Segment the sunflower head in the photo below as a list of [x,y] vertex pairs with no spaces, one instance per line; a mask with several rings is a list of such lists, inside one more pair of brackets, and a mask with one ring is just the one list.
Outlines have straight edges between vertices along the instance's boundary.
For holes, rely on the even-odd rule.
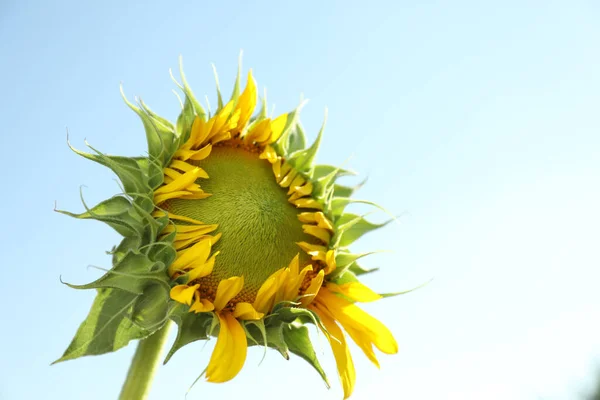
[[362,269],[356,261],[367,254],[353,254],[348,247],[365,233],[386,225],[369,222],[362,216],[344,211],[351,202],[372,203],[350,199],[356,187],[341,186],[336,180],[351,173],[339,167],[314,164],[325,125],[308,147],[298,116],[302,104],[290,112],[276,117],[268,116],[265,97],[257,113],[257,89],[251,70],[248,74],[243,91],[239,72],[230,100],[224,102],[217,82],[218,106],[213,112],[202,107],[189,87],[181,69],[182,110],[175,125],[154,113],[142,102],[134,106],[123,96],[129,107],[141,117],[147,136],[148,156],[131,158],[106,155],[90,146],[92,153],[74,151],[113,170],[121,180],[123,192],[78,215],[60,211],[74,217],[104,221],[125,237],[112,251],[113,266],[104,276],[89,284],[70,287],[99,290],[94,305],[61,360],[117,350],[133,339],[144,338],[162,327],[171,318],[180,329],[165,362],[178,350],[192,341],[218,338],[205,375],[209,382],[226,382],[237,375],[244,363],[248,346],[259,345],[275,348],[287,359],[292,352],[309,362],[327,383],[326,375],[317,360],[306,325],[313,324],[325,334],[333,351],[346,398],[351,395],[355,379],[354,365],[345,339],[348,335],[374,364],[379,365],[373,346],[385,354],[397,353],[397,344],[388,328],[356,305],[390,296],[378,294],[359,282],[358,276],[372,271]]

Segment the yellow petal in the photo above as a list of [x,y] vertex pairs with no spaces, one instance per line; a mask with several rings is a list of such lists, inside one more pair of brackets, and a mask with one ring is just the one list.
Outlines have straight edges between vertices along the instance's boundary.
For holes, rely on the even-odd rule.
[[192,312],[198,313],[203,312],[209,312],[214,310],[214,305],[210,301],[206,299],[202,299],[198,298],[190,308],[189,311]]
[[169,268],[169,273],[172,274],[178,270],[186,270],[204,264],[208,258],[212,245],[210,240],[204,240],[197,243],[188,249],[179,251],[175,260]]
[[218,228],[217,224],[190,225],[184,225],[172,224],[165,227],[161,233],[165,234],[173,232],[182,233],[200,232],[200,231],[204,232],[205,230],[210,229],[206,233],[212,232]]
[[394,354],[398,352],[398,346],[396,341],[388,328],[379,321],[355,305],[346,300],[339,297],[326,288],[323,288],[319,293],[319,303],[325,305],[335,319],[345,328],[354,340],[355,336],[357,344],[366,340],[374,344],[382,352],[388,354]]
[[315,216],[316,222],[317,222],[317,226],[321,228],[327,229],[333,232],[334,230],[333,224],[332,224],[322,212],[317,212]]
[[258,320],[262,318],[264,314],[256,311],[252,305],[252,304],[245,302],[241,302],[236,304],[235,310],[233,314],[234,317],[241,320]]
[[372,290],[366,286],[359,282],[350,282],[344,284],[338,285],[334,283],[327,283],[327,287],[330,291],[342,294],[343,295],[351,300],[358,302],[369,302],[378,300],[383,297]]
[[244,281],[243,277],[230,277],[230,278],[222,280],[219,283],[216,293],[214,303],[216,311],[220,311],[227,306],[228,303],[241,291],[243,287]]
[[259,158],[262,159],[266,159],[272,164],[276,161],[278,160],[278,156],[274,149],[271,146],[267,145],[264,150],[260,155]]
[[344,391],[344,399],[347,399],[352,394],[356,378],[356,375],[353,361],[343,333],[341,329],[329,315],[318,307],[311,307],[318,315],[326,330],[323,330],[330,344],[335,359],[339,377]]
[[207,276],[211,274],[213,270],[216,256],[221,252],[217,251],[210,258],[207,262],[193,269],[188,272],[188,282],[190,282],[203,277]]
[[279,288],[278,286],[279,280],[279,275],[283,273],[284,269],[282,268],[271,275],[261,286],[257,294],[253,305],[256,310],[262,313],[266,313],[270,311],[270,310],[273,305],[274,298]]
[[250,118],[254,112],[255,107],[257,99],[257,95],[255,82],[252,73],[252,69],[248,73],[247,84],[244,90],[238,99],[238,103],[236,108],[240,110],[240,114],[235,133],[241,132],[245,127]]
[[303,250],[308,254],[311,255],[313,260],[326,261],[326,256],[327,248],[322,245],[318,245],[310,244],[306,242],[297,242],[296,244]]
[[300,196],[306,196],[311,194],[313,190],[313,186],[312,182],[308,181],[306,184],[299,188],[295,189],[297,194]]
[[304,232],[313,236],[319,239],[325,243],[325,244],[329,244],[330,238],[331,240],[331,236],[328,230],[312,225],[304,224],[306,225],[302,225],[303,229]]
[[184,285],[178,285],[173,287],[170,291],[170,297],[174,300],[180,303],[190,305],[196,291],[201,285],[197,284],[192,286]]
[[291,165],[286,162],[284,162],[281,166],[279,176],[276,176],[276,179],[278,183],[289,173],[292,168]]
[[220,325],[217,341],[206,371],[206,378],[208,382],[219,383],[228,381],[235,377],[243,367],[246,358],[247,350],[247,340],[244,330],[238,321],[229,313],[217,313],[219,319]]
[[171,183],[163,186],[159,188],[155,191],[155,195],[168,193],[172,192],[179,191],[185,188],[189,185],[195,182],[195,181],[202,170],[199,168],[194,168],[194,169],[185,173],[180,177]]
[[303,212],[298,214],[298,218],[301,222],[306,223],[317,223],[316,216],[317,212]]
[[295,300],[298,296],[300,288],[303,282],[305,277],[308,272],[313,270],[312,265],[307,265],[299,274],[295,279],[291,279],[288,283],[286,287],[286,293],[285,297],[290,300]]
[[254,143],[252,142],[262,143],[270,137],[271,133],[270,119],[266,118],[253,126],[249,132],[245,135],[244,140],[248,143]]
[[179,220],[187,222],[194,224],[203,225],[204,223],[198,220],[188,217],[179,215],[164,211],[160,210],[155,210],[152,214],[153,217],[158,218],[162,217],[166,215],[170,219],[175,220]]
[[331,249],[332,250],[328,250],[325,257],[325,261],[327,266],[325,269],[325,274],[327,275],[334,271],[337,267],[335,259],[335,250]]
[[169,164],[169,168],[174,169],[176,169],[184,172],[188,172],[192,170],[197,167],[184,161],[178,160],[174,159],[176,160],[172,160],[170,166]]
[[284,188],[289,187],[292,182],[295,178],[297,174],[297,171],[293,169],[290,169],[290,170],[287,174],[279,183],[280,186]]
[[180,198],[184,196],[188,195],[192,192],[186,191],[176,191],[174,192],[166,193],[154,196],[154,202],[157,206],[167,200],[175,198]]
[[275,177],[277,181],[280,179],[281,175],[281,167],[282,161],[281,159],[277,159],[276,161],[272,163],[272,169]]
[[204,235],[184,240],[175,240],[173,243],[175,250],[179,251],[186,248],[191,245],[198,242],[205,240],[209,240],[213,245],[218,242],[222,235],[222,233],[218,233],[218,234],[214,236],[208,235]]
[[299,174],[298,173],[289,186],[289,191],[286,193],[289,195],[295,192],[296,189],[300,187],[306,182],[304,178]]
[[213,117],[214,121],[211,131],[211,137],[218,134],[227,131],[229,127],[226,125],[227,121],[231,114],[234,105],[231,99],[221,110],[218,114]]
[[318,294],[320,289],[321,289],[324,277],[324,271],[320,270],[318,274],[313,278],[310,284],[300,301],[303,306],[306,306],[312,302],[317,294]]
[[319,202],[314,199],[310,198],[302,198],[295,200],[291,201],[291,203],[295,205],[298,208],[306,208],[313,209],[322,210],[322,206]]
[[273,143],[277,141],[283,132],[287,123],[288,114],[283,114],[272,121],[271,126],[271,135],[267,143]]

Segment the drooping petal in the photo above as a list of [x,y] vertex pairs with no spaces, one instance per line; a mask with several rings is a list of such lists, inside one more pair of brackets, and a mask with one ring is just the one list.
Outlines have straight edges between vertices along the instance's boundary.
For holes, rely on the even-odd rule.
[[242,368],[245,362],[247,351],[247,342],[246,335],[242,326],[228,311],[221,313],[217,313],[219,319],[220,327],[217,341],[209,362],[206,372],[206,378],[208,382],[219,383],[228,381],[235,377]]
[[228,303],[242,290],[244,283],[243,277],[232,277],[223,280],[222,279],[217,288],[214,304],[217,311],[220,311],[227,306]]
[[170,289],[170,297],[174,300],[182,304],[191,305],[194,295],[195,291],[201,286],[198,284],[192,286],[184,285],[177,285]]
[[329,314],[318,307],[310,306],[316,312],[327,331],[323,330],[330,344],[335,359],[339,377],[344,391],[344,399],[347,399],[352,394],[356,378],[356,375],[353,361],[348,347],[343,332]]
[[359,344],[366,340],[374,344],[382,352],[388,354],[394,354],[398,352],[398,346],[396,341],[388,328],[379,321],[352,303],[336,295],[326,288],[322,288],[318,294],[318,300],[319,304],[324,305],[331,314],[353,337],[359,335],[357,342]]
[[237,303],[233,315],[234,317],[241,320],[258,320],[262,318],[265,314],[256,311],[252,304],[245,302]]
[[339,293],[352,300],[358,302],[369,302],[378,300],[383,297],[372,290],[363,284],[359,282],[349,282],[344,284],[338,285],[334,283],[327,283],[326,287],[331,291]]

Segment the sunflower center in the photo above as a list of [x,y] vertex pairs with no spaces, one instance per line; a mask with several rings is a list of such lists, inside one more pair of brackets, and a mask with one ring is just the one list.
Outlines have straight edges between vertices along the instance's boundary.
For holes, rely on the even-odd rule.
[[299,253],[301,265],[309,262],[309,257],[295,243],[303,241],[310,242],[315,241],[303,232],[296,207],[288,202],[286,191],[277,184],[269,163],[265,160],[259,159],[258,154],[240,147],[221,146],[214,147],[209,157],[197,164],[208,173],[210,179],[202,179],[198,181],[204,191],[213,195],[205,199],[196,200],[182,199],[172,199],[165,203],[164,207],[173,213],[190,217],[208,224],[218,224],[222,237],[213,247],[213,251],[219,251],[212,274],[201,281],[202,286],[215,291],[219,282],[232,276],[244,276],[244,287],[237,300],[253,302],[260,287],[272,273],[288,265],[294,256]]

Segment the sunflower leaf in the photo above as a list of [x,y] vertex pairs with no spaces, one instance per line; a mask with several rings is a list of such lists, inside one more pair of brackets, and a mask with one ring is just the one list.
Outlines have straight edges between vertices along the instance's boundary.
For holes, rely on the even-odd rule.
[[292,324],[285,324],[282,330],[284,340],[288,347],[290,352],[302,358],[310,364],[320,375],[329,389],[330,386],[327,377],[318,360],[316,354],[309,336],[309,331],[305,326]]
[[176,351],[188,344],[200,340],[205,340],[209,339],[210,333],[210,328],[213,321],[214,314],[212,312],[206,313],[190,313],[187,306],[181,304],[177,304],[170,314],[170,318],[178,325],[178,330],[176,338],[163,363],[164,365],[169,361]]
[[93,304],[87,317],[80,326],[74,338],[62,356],[55,363],[90,355],[97,355],[115,351],[127,345],[131,340],[144,338],[152,333],[135,325],[128,317],[130,311],[138,296],[128,292],[116,289],[99,289]]

